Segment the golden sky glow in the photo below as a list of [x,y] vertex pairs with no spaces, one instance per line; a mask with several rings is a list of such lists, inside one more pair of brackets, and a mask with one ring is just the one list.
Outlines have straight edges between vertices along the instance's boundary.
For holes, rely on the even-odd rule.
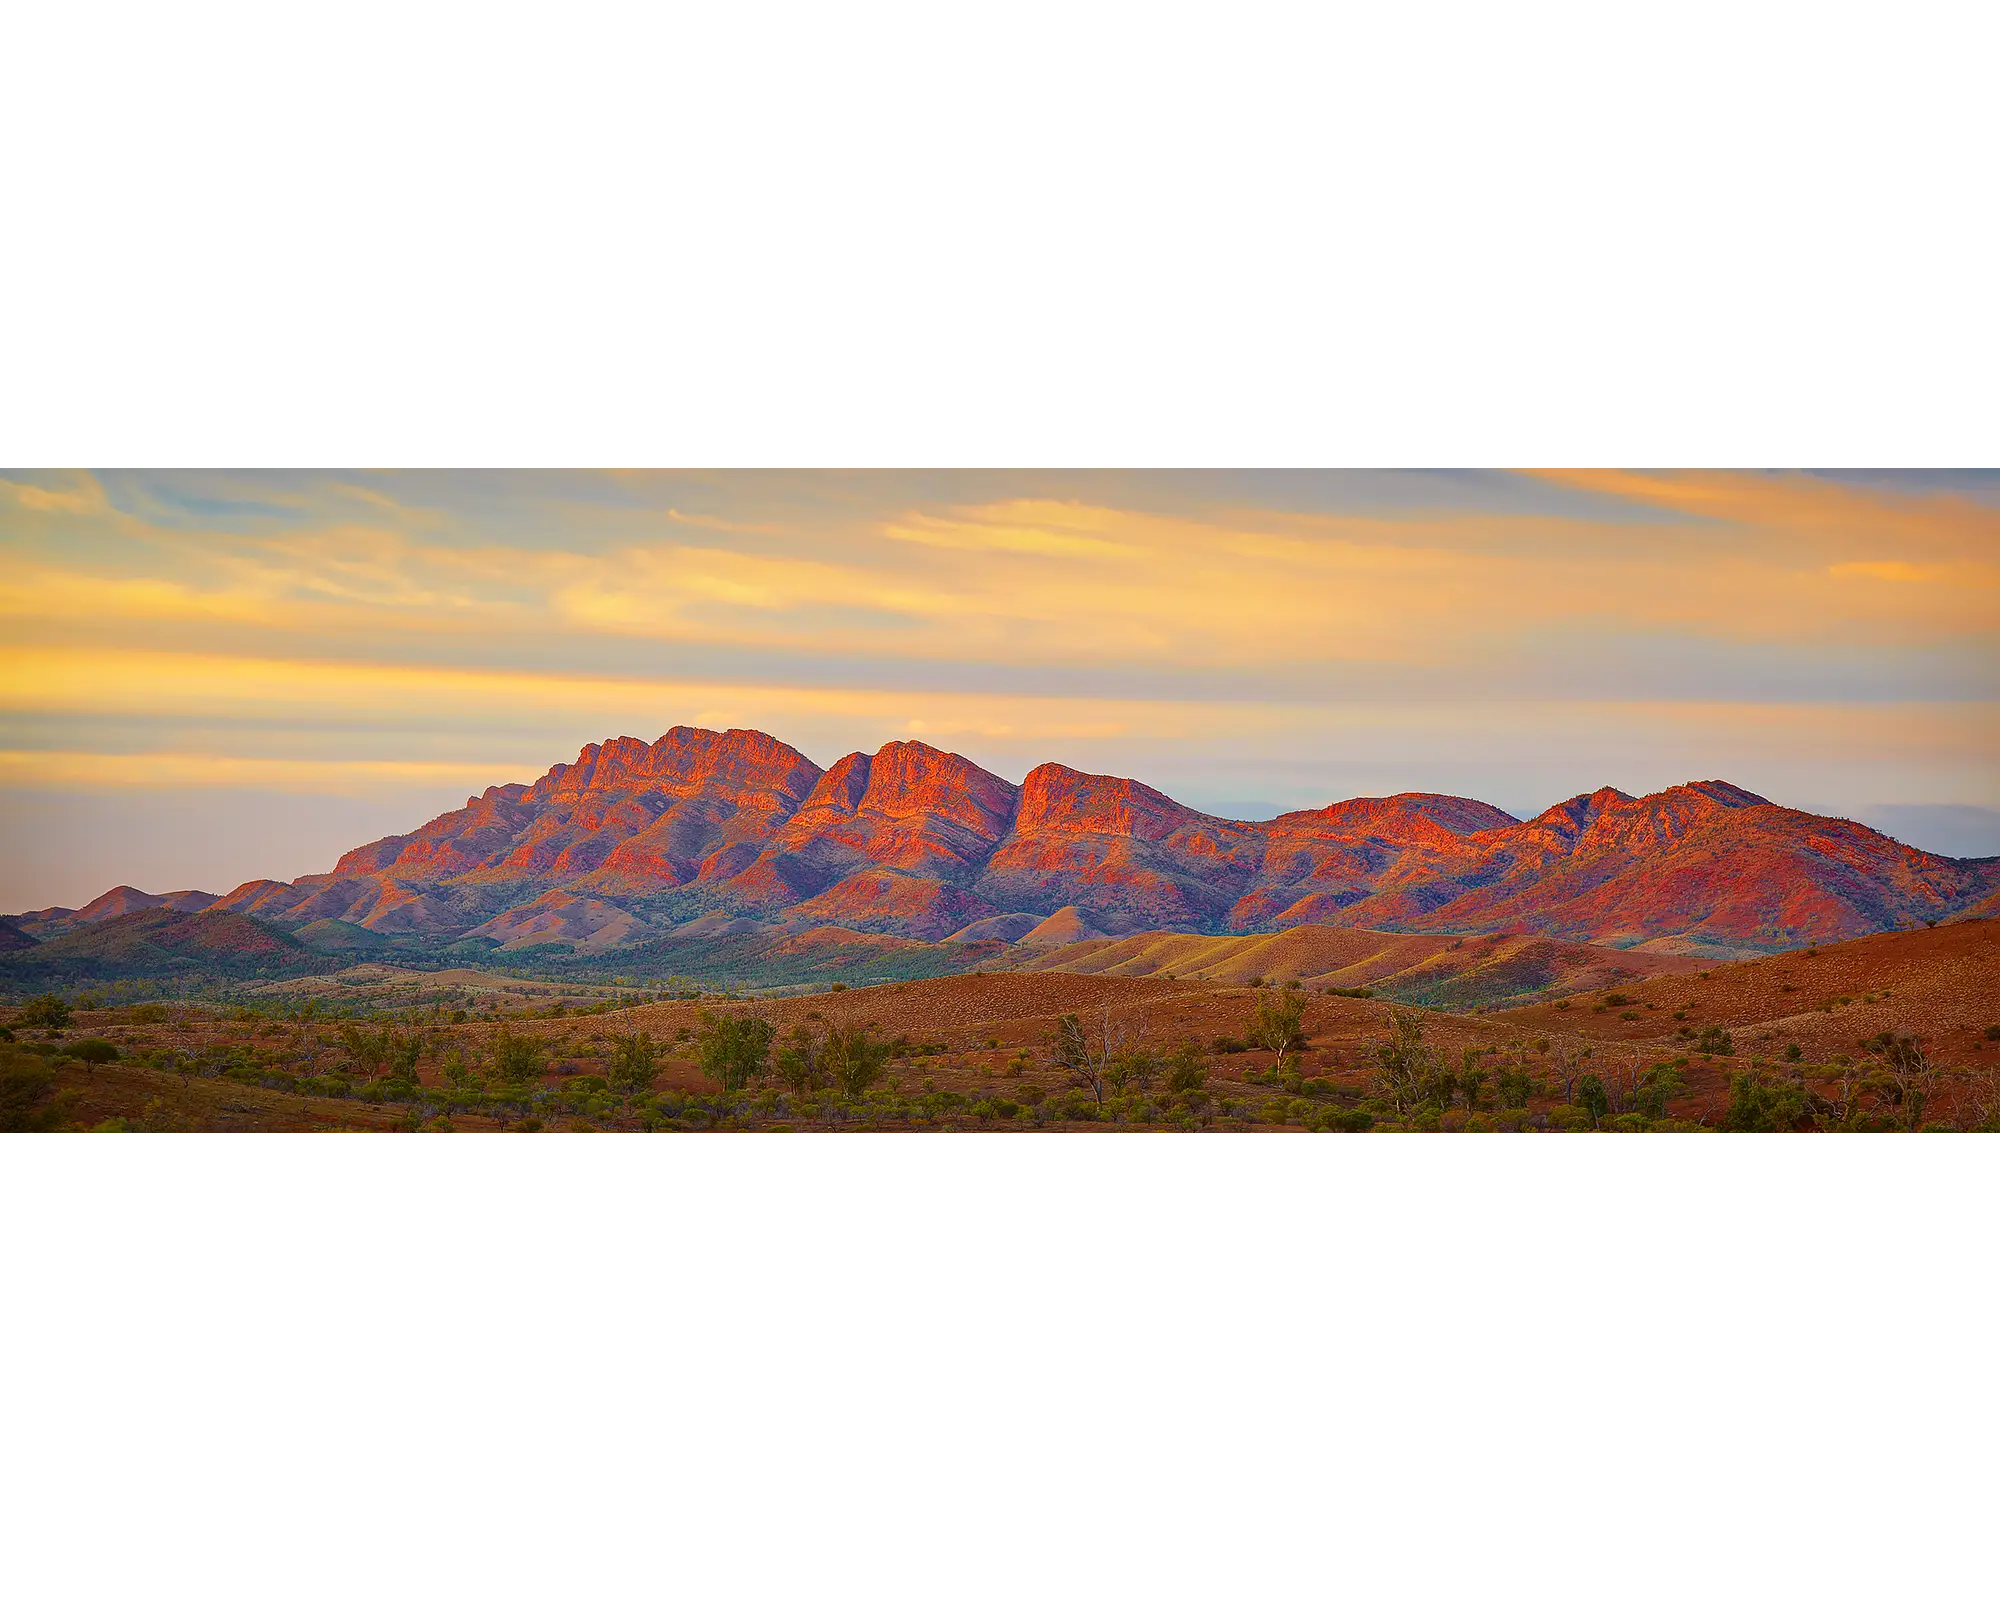
[[[1814,809],[1954,807],[1963,815],[2000,805],[1994,710],[2000,589],[2000,486],[1990,478],[1779,474],[977,474],[7,474],[0,477],[0,789],[24,795],[208,787],[222,812],[268,793],[375,796],[419,821],[473,787],[533,775],[591,738],[657,735],[676,722],[759,726],[821,762],[901,736],[949,746],[1013,778],[1042,758],[1138,776],[1194,804],[1262,812],[1411,787],[1470,793],[1521,812],[1604,782],[1635,790],[1715,775]],[[326,861],[260,864],[296,874]]]

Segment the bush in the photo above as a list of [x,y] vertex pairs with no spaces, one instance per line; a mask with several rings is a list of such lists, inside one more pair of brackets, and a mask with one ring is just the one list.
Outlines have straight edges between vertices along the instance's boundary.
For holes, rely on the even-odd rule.
[[1190,1043],[1182,1043],[1168,1057],[1166,1063],[1165,1089],[1170,1093],[1179,1094],[1202,1091],[1206,1085],[1207,1066],[1199,1050]]
[[1805,1094],[1801,1086],[1746,1072],[1732,1076],[1730,1097],[1722,1125],[1728,1131],[1761,1132],[1790,1131],[1805,1113]]
[[1695,1042],[1695,1048],[1699,1054],[1729,1056],[1734,1054],[1733,1043],[1727,1031],[1719,1026],[1710,1026],[1701,1032]]
[[103,1063],[119,1059],[121,1055],[119,1048],[110,1041],[94,1037],[73,1041],[65,1047],[63,1053],[80,1060],[93,1064]]
[[51,1131],[60,1126],[66,1109],[55,1093],[55,1069],[46,1059],[23,1052],[9,1051],[0,1061],[0,1132],[30,1132]]
[[1369,1131],[1375,1124],[1375,1117],[1368,1111],[1356,1109],[1330,1110],[1321,1119],[1321,1126],[1329,1131],[1357,1133]]
[[1678,1063],[1670,1062],[1649,1068],[1642,1076],[1635,1100],[1637,1110],[1653,1120],[1663,1119],[1667,1114],[1667,1103],[1673,1096],[1686,1092],[1687,1085],[1678,1070]]
[[45,1028],[52,1033],[58,1033],[68,1027],[73,1017],[72,1006],[63,998],[52,993],[45,993],[29,1000],[22,1009],[20,1020],[24,1026]]
[[1986,1028],[1984,1037],[1989,1041],[2000,1042],[2000,1023]]

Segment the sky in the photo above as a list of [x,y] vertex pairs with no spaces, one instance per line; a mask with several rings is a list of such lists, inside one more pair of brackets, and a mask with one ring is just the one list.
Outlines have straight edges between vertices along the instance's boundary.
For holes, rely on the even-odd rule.
[[324,871],[349,846],[416,826],[492,782],[529,781],[588,742],[688,725],[761,728],[825,766],[847,751],[920,738],[1015,780],[1043,760],[1138,778],[1198,808],[1252,818],[1363,794],[1426,790],[1477,796],[1521,816],[1607,783],[1635,794],[1720,777],[1792,806],[1852,817],[1943,854],[2000,854],[2000,473],[1601,472],[7,472],[0,472],[0,911],[79,903],[120,882],[157,892]]

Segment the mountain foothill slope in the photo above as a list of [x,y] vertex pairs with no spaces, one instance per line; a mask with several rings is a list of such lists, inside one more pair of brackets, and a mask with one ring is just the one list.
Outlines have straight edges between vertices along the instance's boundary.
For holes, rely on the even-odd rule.
[[827,926],[929,942],[952,939],[1050,947],[1141,933],[1270,935],[1297,928],[1363,929],[1412,934],[1537,936],[1686,955],[1768,952],[1993,909],[2000,860],[1956,861],[1911,848],[1854,822],[1790,810],[1722,781],[1693,782],[1640,798],[1606,787],[1522,820],[1478,801],[1428,793],[1357,799],[1253,822],[1204,815],[1137,781],[1042,764],[1016,785],[959,756],[908,740],[844,757],[827,770],[763,732],[678,727],[651,744],[629,737],[590,745],[531,785],[499,784],[416,830],[352,849],[325,875],[249,882],[215,901],[195,891],[156,897],[122,886],[82,909],[9,918],[7,925],[40,941],[136,910],[242,915],[293,929],[330,921],[392,934],[474,939],[503,949],[558,942],[593,951],[719,924],[784,935]]

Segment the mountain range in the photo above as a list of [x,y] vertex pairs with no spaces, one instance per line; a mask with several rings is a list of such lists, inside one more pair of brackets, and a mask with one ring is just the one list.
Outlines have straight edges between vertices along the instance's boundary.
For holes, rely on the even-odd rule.
[[1015,785],[958,755],[904,740],[821,767],[764,732],[677,727],[651,744],[628,736],[590,745],[531,785],[496,785],[417,829],[353,848],[327,874],[246,883],[220,898],[193,891],[151,896],[122,885],[76,912],[59,907],[0,920],[0,948],[22,948],[143,911],[162,923],[240,917],[353,950],[373,932],[512,950],[547,945],[594,952],[662,940],[838,928],[928,942],[1057,945],[1148,930],[1203,934],[1274,933],[1304,925],[1414,933],[1535,935],[1683,955],[1766,952],[2000,908],[2000,858],[1961,860],[1924,853],[1854,822],[1788,809],[1719,779],[1684,784],[1641,798],[1603,787],[1523,820],[1477,800],[1425,793],[1354,799],[1254,822],[1204,815],[1139,782],[1044,763]]

